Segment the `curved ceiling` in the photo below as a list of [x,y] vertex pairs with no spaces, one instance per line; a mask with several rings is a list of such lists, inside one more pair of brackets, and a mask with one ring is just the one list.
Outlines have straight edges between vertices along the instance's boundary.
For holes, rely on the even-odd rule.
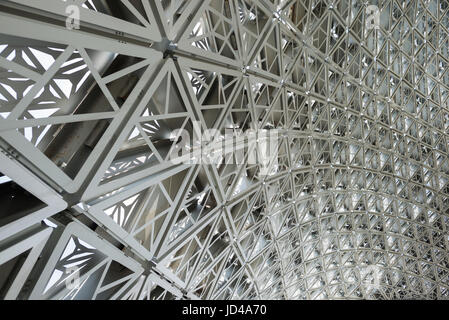
[[[0,202],[6,206],[0,217],[0,297],[11,299],[378,299],[447,298],[449,285],[448,232],[449,224],[449,173],[448,150],[449,110],[449,2],[445,0],[372,0],[365,3],[358,0],[113,0],[42,1],[10,0],[0,2]],[[273,135],[277,141],[263,161],[252,161],[261,143],[240,147],[215,162],[172,160],[180,137],[173,133],[180,129],[192,137],[208,131],[239,145],[242,134],[254,131]]]

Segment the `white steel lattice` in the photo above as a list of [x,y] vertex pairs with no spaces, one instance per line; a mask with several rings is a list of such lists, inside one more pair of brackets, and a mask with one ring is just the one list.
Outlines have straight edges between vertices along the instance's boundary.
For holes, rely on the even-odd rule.
[[[0,298],[9,299],[441,299],[449,296],[449,152],[449,0],[158,0],[4,0],[0,2],[0,191]],[[249,161],[254,150],[243,148],[218,164],[170,161],[178,141],[172,131],[182,128],[192,136],[214,128],[220,136],[229,131],[266,130],[277,133],[276,149],[265,164]],[[79,25],[67,25],[73,11],[79,13]]]

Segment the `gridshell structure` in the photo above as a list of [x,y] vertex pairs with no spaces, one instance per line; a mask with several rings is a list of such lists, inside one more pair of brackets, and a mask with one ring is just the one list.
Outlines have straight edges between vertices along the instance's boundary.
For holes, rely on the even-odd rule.
[[[449,292],[449,0],[2,0],[0,6],[0,299],[236,299],[447,299]],[[249,161],[254,148],[243,148],[217,163],[172,161],[171,156],[179,141],[172,133],[179,128],[193,136],[212,129],[222,137],[229,131],[236,133],[251,130],[277,133],[278,143],[265,164]]]

